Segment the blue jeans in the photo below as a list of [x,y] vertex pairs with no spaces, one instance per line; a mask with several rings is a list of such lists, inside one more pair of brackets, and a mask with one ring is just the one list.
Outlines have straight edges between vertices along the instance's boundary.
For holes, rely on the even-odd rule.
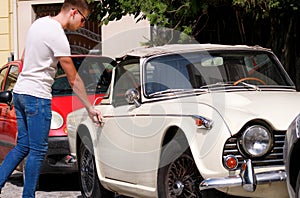
[[19,163],[27,156],[25,167],[25,176],[23,192],[23,198],[31,198],[35,197],[35,192],[39,177],[41,167],[48,148],[48,136],[50,128],[52,112],[51,111],[51,100],[49,99],[38,98],[33,96],[18,94],[14,93],[13,96],[14,105],[17,119],[18,131],[17,144],[8,154],[4,160],[0,168],[0,189],[2,189],[9,176],[10,176]]

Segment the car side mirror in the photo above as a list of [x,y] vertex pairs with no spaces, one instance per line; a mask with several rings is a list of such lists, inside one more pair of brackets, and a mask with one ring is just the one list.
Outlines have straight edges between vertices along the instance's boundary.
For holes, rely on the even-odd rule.
[[140,107],[141,105],[139,101],[138,100],[140,99],[140,95],[138,91],[139,90],[134,89],[130,89],[126,91],[125,95],[126,99],[129,104],[133,104],[134,103],[136,107]]
[[0,92],[0,103],[4,103],[10,106],[11,109],[12,105],[12,92],[10,91],[2,91],[4,92]]

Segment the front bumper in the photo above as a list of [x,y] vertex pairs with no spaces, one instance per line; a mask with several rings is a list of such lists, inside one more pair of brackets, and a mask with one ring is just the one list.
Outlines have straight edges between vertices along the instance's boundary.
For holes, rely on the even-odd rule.
[[242,186],[245,190],[249,192],[253,192],[256,190],[256,186],[259,184],[264,184],[274,182],[286,181],[286,174],[285,170],[271,171],[259,173],[255,174],[254,169],[252,165],[251,159],[247,159],[243,164],[239,175],[230,176],[221,178],[209,178],[204,180],[200,183],[199,188],[201,190],[216,188],[233,187],[238,186]]

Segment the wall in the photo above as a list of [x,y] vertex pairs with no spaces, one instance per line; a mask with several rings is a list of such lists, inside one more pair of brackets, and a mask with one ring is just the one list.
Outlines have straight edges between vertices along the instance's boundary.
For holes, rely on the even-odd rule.
[[9,56],[10,58],[10,52],[12,52],[13,44],[12,20],[13,19],[12,14],[12,5],[10,0],[0,0],[0,6],[1,4],[0,11],[0,66],[6,63],[8,59]]
[[148,41],[150,38],[150,26],[148,20],[143,20],[136,23],[133,16],[128,16],[123,17],[120,21],[111,21],[106,25],[102,26],[102,51],[103,55],[112,57],[119,56],[122,52],[127,51],[130,49],[140,47],[142,43]]
[[[3,61],[0,59],[0,63],[7,61],[7,56],[9,56],[10,52],[14,51],[16,56],[14,57],[21,57],[24,49],[26,39],[27,31],[30,26],[35,18],[35,14],[33,9],[33,5],[44,4],[59,3],[63,3],[63,0],[0,0],[1,6],[0,11],[1,9],[0,19],[1,23],[0,36],[0,57],[2,57],[2,48],[5,48]],[[126,50],[137,47],[141,46],[141,42],[145,42],[149,37],[150,33],[150,29],[149,22],[145,20],[138,23],[136,23],[132,16],[127,16],[118,21],[114,21],[102,27],[102,51],[103,55],[107,55],[111,57],[114,57]],[[13,24],[13,20],[12,11],[2,10],[7,7],[11,10],[13,5],[6,5],[13,1],[17,1],[17,7],[16,20],[17,24],[14,26],[16,30],[15,38],[12,33]],[[5,25],[2,25],[2,14],[5,22]],[[13,39],[15,42],[15,49],[13,49]],[[10,19],[10,23],[6,22]],[[7,42],[10,40],[12,42]]]
[[42,4],[61,3],[64,1],[62,0],[34,0],[30,1],[26,0],[19,0],[17,4],[17,22],[18,20],[17,27],[18,31],[17,36],[18,48],[17,52],[19,57],[22,55],[24,48],[26,39],[27,31],[30,26],[35,19],[35,14],[33,9],[33,5]]

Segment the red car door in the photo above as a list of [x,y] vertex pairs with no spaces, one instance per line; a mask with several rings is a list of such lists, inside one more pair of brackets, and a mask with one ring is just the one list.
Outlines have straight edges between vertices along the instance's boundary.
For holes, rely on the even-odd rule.
[[[2,161],[10,150],[14,147],[16,143],[17,133],[17,128],[16,117],[14,108],[13,104],[11,105],[0,103],[0,160]],[[21,63],[17,61],[13,62],[11,62],[7,64],[0,69],[0,79],[1,91],[11,91],[15,83],[16,83],[17,77],[21,69]]]

